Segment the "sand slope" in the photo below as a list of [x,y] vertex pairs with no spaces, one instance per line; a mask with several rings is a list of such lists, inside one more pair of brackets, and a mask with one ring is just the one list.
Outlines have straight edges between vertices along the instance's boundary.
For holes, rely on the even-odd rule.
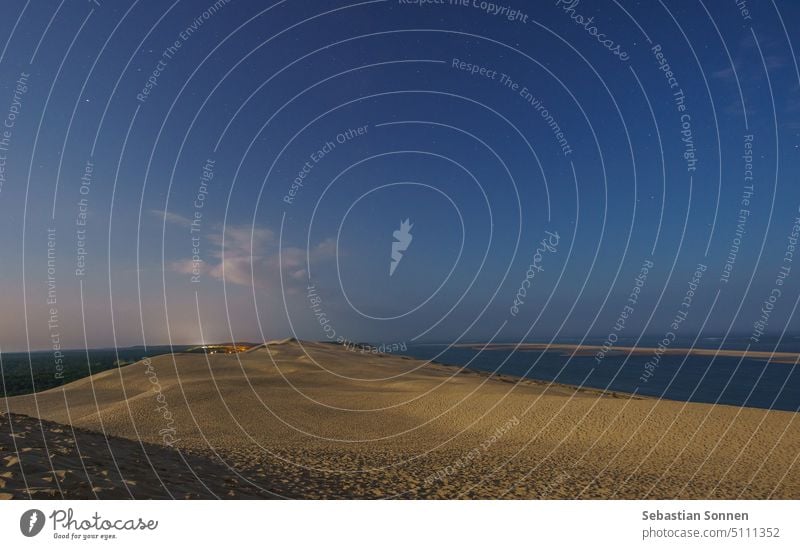
[[[250,497],[258,488],[286,497],[349,497],[700,498],[800,498],[800,423],[794,413],[631,398],[507,378],[498,378],[399,357],[376,356],[328,344],[285,341],[236,355],[171,354],[103,373],[42,393],[0,400],[0,409],[150,444],[139,451],[143,456],[160,449],[179,456],[172,447],[205,460],[205,467],[221,467],[221,477],[240,481],[215,492],[221,497]],[[177,496],[211,497],[198,491],[186,490]],[[13,449],[3,442],[2,456],[13,456]],[[169,459],[190,473],[190,467]]]
[[102,499],[231,498],[270,498],[271,494],[236,477],[226,467],[204,456],[129,440],[15,414],[0,414],[0,499],[24,498],[45,499]]

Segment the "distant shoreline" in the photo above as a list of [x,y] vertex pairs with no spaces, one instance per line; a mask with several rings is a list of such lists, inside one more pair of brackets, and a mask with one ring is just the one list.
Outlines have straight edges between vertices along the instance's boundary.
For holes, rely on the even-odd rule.
[[[542,350],[533,348],[549,345],[551,349],[582,347],[583,348],[597,347],[598,345],[577,344],[568,342],[583,339],[579,337],[567,337],[556,343],[528,342],[521,343],[510,341],[487,344],[482,341],[472,341],[453,344],[447,341],[434,341],[414,342],[413,346],[450,346],[460,348],[470,347],[479,348],[487,346],[487,350],[497,350],[519,346],[519,350]],[[85,348],[81,347],[62,349],[63,352],[109,351],[127,349],[145,349],[171,347],[178,348],[197,347],[213,345],[231,345],[230,341],[194,342],[186,343],[164,342],[148,344],[122,345],[115,346],[111,345]],[[51,348],[46,347],[37,349],[4,349],[0,351],[2,355],[52,352]],[[792,335],[766,334],[761,339],[780,338],[785,344],[794,341],[800,344],[800,333]],[[725,338],[729,341],[739,338],[750,338],[749,334],[738,334],[734,336],[710,336],[701,339],[706,342],[718,342]],[[236,345],[258,346],[271,341],[282,341],[281,337],[256,343],[248,340],[237,341]],[[363,345],[379,346],[383,340],[371,340],[356,338],[352,342]],[[327,340],[320,340],[301,338],[302,341],[316,341],[320,343],[337,343]],[[744,352],[744,349],[724,349],[719,352]],[[641,338],[648,341],[658,338],[658,335],[648,335]],[[590,341],[600,341],[603,336],[588,337]],[[717,351],[704,347],[695,347],[696,350]],[[630,345],[616,348],[623,350],[631,349]],[[685,351],[687,347],[675,348],[675,351]],[[649,347],[637,347],[637,349],[654,349]],[[695,336],[691,335],[681,339],[689,339]],[[800,353],[789,353],[787,354],[800,355]],[[626,340],[620,339],[620,343]],[[779,355],[786,353],[775,353]]]
[[785,364],[793,364],[800,361],[800,354],[788,352],[776,352],[728,349],[690,348],[680,347],[660,349],[655,347],[635,347],[621,346],[603,350],[603,346],[595,345],[527,343],[515,344],[475,344],[471,343],[452,345],[457,348],[468,348],[476,350],[501,350],[571,352],[580,356],[590,356],[602,351],[607,355],[651,355],[658,352],[663,355],[674,355],[715,356],[741,358],[766,361]]

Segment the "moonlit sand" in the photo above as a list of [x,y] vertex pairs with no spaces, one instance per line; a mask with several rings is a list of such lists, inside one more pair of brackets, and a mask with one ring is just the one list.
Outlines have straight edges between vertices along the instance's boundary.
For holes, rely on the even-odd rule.
[[201,497],[394,498],[800,498],[800,424],[795,413],[640,398],[469,371],[396,356],[363,353],[336,345],[288,340],[238,354],[169,354],[95,375],[50,391],[0,400],[0,410],[13,413],[0,418],[0,497],[51,497],[58,497],[59,489],[75,497]]

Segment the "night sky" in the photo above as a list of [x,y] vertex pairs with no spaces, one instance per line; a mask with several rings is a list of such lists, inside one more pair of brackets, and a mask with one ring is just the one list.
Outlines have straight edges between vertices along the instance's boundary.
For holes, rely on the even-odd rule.
[[800,72],[794,48],[800,46],[800,3],[792,1],[480,1],[215,1],[4,0],[0,11],[0,219],[0,350],[17,350],[268,339],[284,337],[375,342],[539,341],[589,337],[701,337],[797,333],[800,259],[793,254],[800,226]]

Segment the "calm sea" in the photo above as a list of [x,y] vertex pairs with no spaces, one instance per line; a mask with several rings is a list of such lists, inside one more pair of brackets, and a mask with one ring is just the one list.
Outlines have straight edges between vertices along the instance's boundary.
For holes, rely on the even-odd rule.
[[[652,359],[652,355],[610,355],[605,357],[599,365],[593,356],[571,356],[565,351],[522,351],[496,350],[482,351],[461,347],[448,349],[444,344],[411,345],[402,353],[417,358],[474,369],[573,385],[660,397],[677,400],[795,411],[800,411],[800,366],[732,357],[662,355],[657,368],[647,382],[640,381],[645,364]],[[777,338],[762,338],[760,344],[752,345],[750,350],[800,353],[800,336],[786,337],[779,343]],[[744,350],[748,344],[747,338],[727,338],[723,348],[727,350]],[[719,338],[707,338],[696,342],[695,347],[717,349],[723,341]],[[673,342],[672,348],[692,346],[692,340]],[[655,346],[657,341],[639,341],[639,347]],[[633,346],[633,341],[620,340],[615,346]],[[586,340],[585,345],[601,345],[602,341]],[[561,343],[577,343],[577,341],[561,341]]]

